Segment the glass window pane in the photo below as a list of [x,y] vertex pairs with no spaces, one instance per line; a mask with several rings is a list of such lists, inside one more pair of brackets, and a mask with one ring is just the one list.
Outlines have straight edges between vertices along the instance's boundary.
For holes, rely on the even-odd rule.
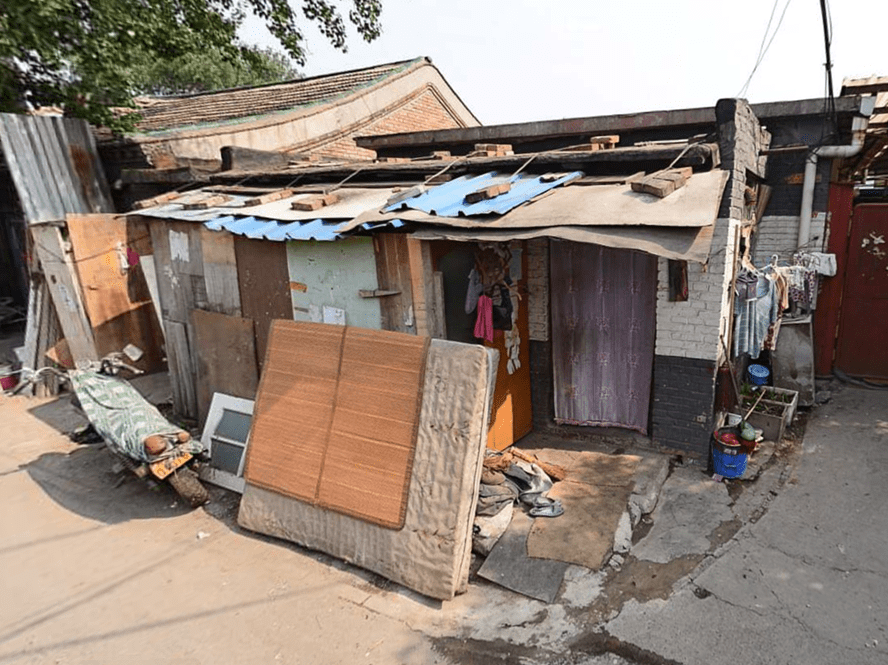
[[251,415],[238,412],[227,409],[223,409],[223,413],[219,423],[214,433],[216,435],[245,443],[247,439],[251,424],[252,417]]
[[212,443],[211,462],[212,466],[235,475],[237,475],[242,455],[244,451],[244,447],[213,439]]

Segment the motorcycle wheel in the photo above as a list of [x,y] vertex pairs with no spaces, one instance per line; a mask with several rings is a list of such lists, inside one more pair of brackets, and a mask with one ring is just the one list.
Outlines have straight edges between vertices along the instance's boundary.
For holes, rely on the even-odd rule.
[[187,467],[181,467],[167,477],[170,484],[180,496],[194,508],[198,507],[206,503],[209,499],[209,495],[207,490],[200,481],[195,471]]

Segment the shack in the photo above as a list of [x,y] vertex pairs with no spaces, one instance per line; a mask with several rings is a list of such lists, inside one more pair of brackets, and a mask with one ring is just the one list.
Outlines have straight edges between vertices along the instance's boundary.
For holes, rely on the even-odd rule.
[[[716,370],[724,357],[720,337],[730,341],[735,267],[748,246],[743,231],[756,220],[755,193],[763,180],[769,135],[746,102],[725,99],[714,111],[709,133],[682,133],[678,127],[632,135],[599,134],[599,127],[626,127],[626,118],[590,119],[587,129],[555,138],[558,144],[468,144],[442,136],[417,149],[417,136],[358,139],[387,158],[385,162],[305,166],[250,172],[251,195],[271,197],[300,178],[292,194],[275,202],[245,201],[233,189],[245,174],[213,176],[213,184],[192,197],[228,196],[201,209],[190,198],[146,205],[137,214],[151,221],[164,323],[188,344],[168,353],[174,368],[182,358],[212,358],[215,351],[204,352],[188,318],[196,309],[252,319],[258,331],[271,318],[323,320],[489,344],[502,350],[489,445],[505,448],[536,426],[576,436],[605,427],[632,431],[663,449],[700,457],[708,453],[708,438],[715,419]],[[473,266],[486,290],[509,315],[499,334],[476,335],[477,313],[467,314],[467,293]],[[321,207],[302,219],[291,216],[295,202],[339,192],[360,205],[347,211]],[[638,187],[646,176],[676,172],[672,192],[649,193]],[[193,369],[176,378],[178,405],[197,405],[186,377],[199,375]],[[486,139],[504,128],[461,130]],[[262,258],[253,261],[237,245],[250,242]],[[272,303],[252,315],[245,316],[246,303]],[[393,140],[403,143],[402,157],[394,158]],[[261,358],[262,332],[251,337]],[[261,286],[248,296],[252,274]]]

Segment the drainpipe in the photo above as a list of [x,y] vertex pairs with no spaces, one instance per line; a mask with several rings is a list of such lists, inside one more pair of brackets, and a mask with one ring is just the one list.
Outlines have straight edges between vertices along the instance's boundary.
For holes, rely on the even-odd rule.
[[875,104],[875,97],[861,97],[860,115],[853,119],[852,130],[852,141],[849,145],[831,146],[821,146],[810,151],[807,156],[804,175],[798,237],[798,249],[805,249],[810,240],[810,233],[817,166],[819,157],[832,158],[847,158],[855,155],[862,150],[869,118],[872,114]]

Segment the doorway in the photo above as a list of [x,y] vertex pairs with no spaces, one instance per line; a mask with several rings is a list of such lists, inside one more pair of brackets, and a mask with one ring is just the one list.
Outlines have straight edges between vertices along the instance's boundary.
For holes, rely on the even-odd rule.
[[653,256],[630,250],[615,249],[589,244],[560,241],[551,243],[550,288],[555,408],[555,419],[558,424],[623,427],[647,434],[648,428],[656,323],[657,258]]
[[[432,241],[431,248],[434,270],[441,273],[443,286],[446,339],[466,343],[481,343],[500,352],[488,437],[488,447],[497,450],[506,449],[532,430],[532,411],[530,385],[529,331],[526,278],[526,250],[523,242],[501,243],[471,243],[447,241]],[[487,276],[481,278],[483,291],[500,307],[507,298],[511,304],[510,318],[498,321],[490,341],[475,337],[475,325],[478,318],[477,307],[466,303],[472,270]]]

